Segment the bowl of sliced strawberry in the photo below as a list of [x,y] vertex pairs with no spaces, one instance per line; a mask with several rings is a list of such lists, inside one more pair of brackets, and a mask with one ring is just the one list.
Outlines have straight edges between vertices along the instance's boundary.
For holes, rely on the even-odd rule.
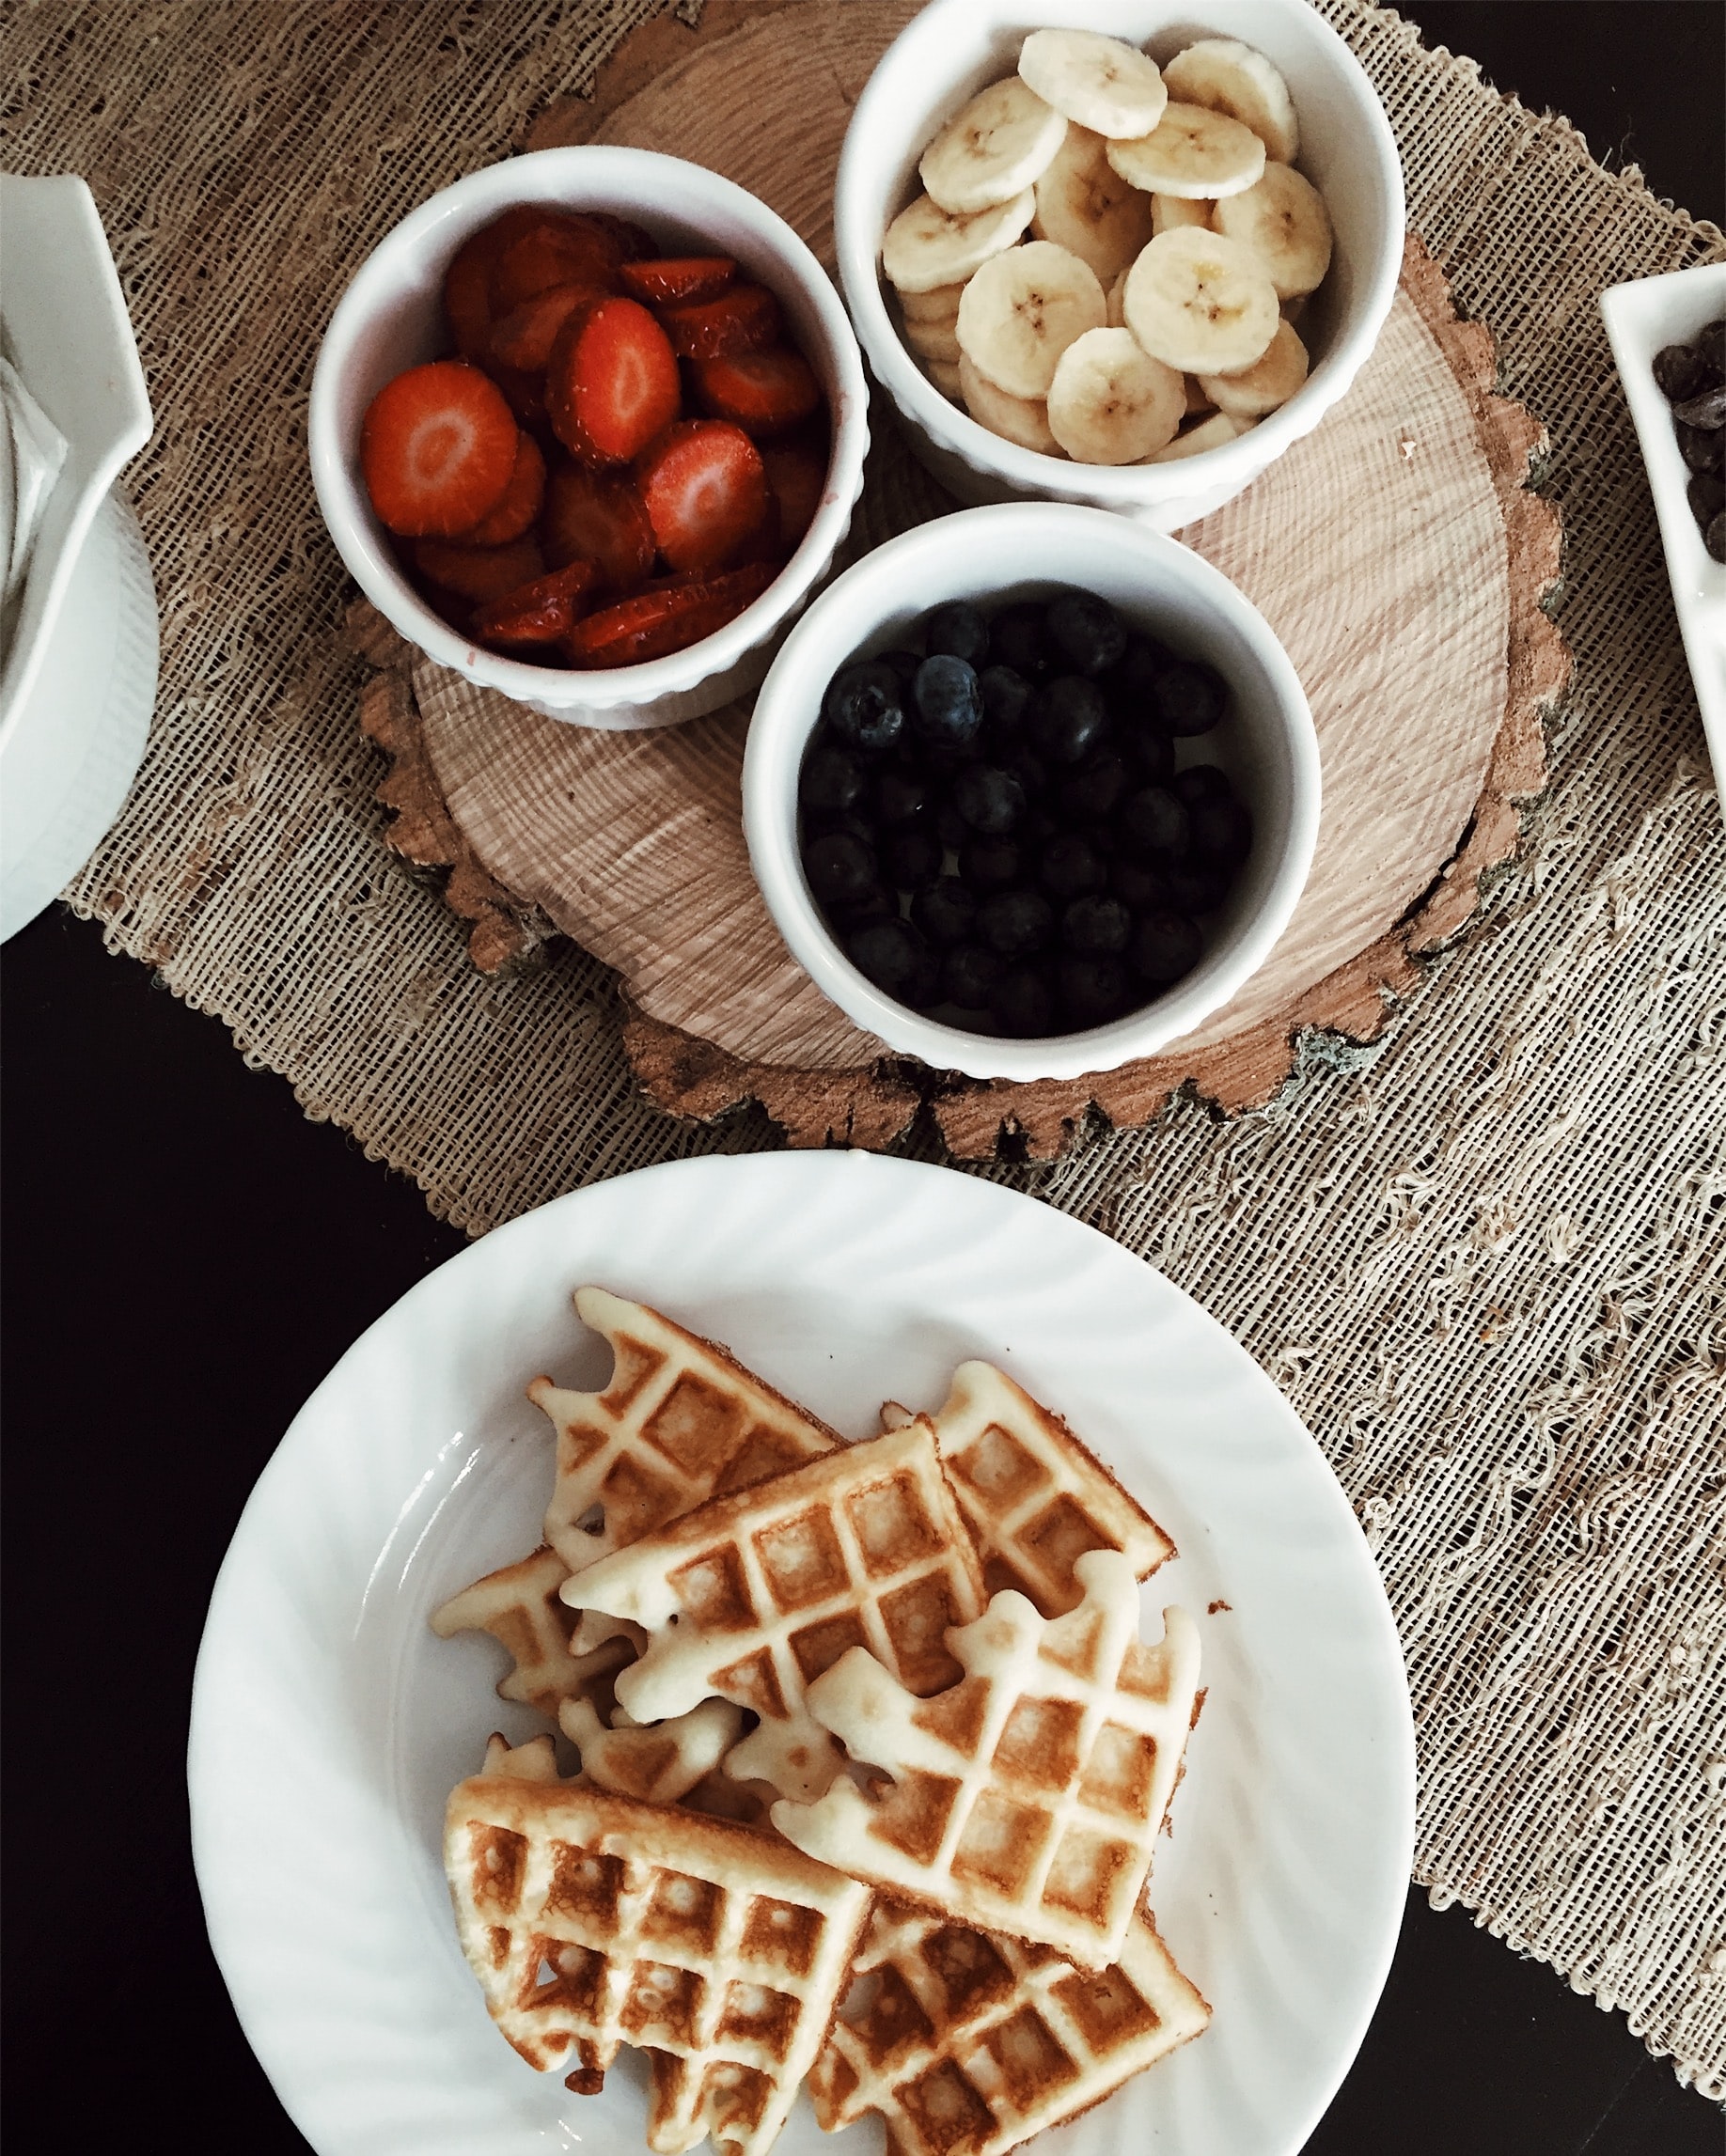
[[346,567],[397,630],[435,662],[559,720],[613,729],[663,726],[708,712],[759,684],[785,629],[830,570],[860,492],[868,400],[857,348],[841,304],[813,254],[767,206],[711,171],[654,152],[583,146],[520,156],[460,180],[412,212],[362,264],[336,309],[313,374],[309,450],[321,508]]

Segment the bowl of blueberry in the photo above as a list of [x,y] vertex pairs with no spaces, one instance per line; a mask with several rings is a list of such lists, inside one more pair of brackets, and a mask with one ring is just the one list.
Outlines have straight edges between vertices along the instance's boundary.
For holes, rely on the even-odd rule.
[[918,527],[876,549],[827,588],[784,644],[757,699],[743,772],[745,820],[754,874],[787,944],[833,1002],[894,1050],[977,1077],[1069,1078],[1152,1055],[1225,1005],[1263,961],[1287,924],[1310,867],[1321,788],[1316,736],[1298,678],[1267,622],[1220,571],[1167,537],[1087,507],[1015,504],[968,509]]

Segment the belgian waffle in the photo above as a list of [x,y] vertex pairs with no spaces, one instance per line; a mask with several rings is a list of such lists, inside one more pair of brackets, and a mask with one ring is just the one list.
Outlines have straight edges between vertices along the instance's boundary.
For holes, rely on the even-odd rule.
[[541,1376],[527,1387],[528,1396],[552,1419],[557,1430],[557,1480],[544,1524],[545,1538],[574,1572],[719,1492],[736,1491],[838,1445],[838,1436],[763,1383],[717,1344],[699,1338],[657,1312],[596,1287],[577,1289],[573,1302],[582,1320],[607,1339],[616,1357],[610,1382],[599,1394],[565,1390]]
[[913,1695],[936,1692],[962,1675],[944,1640],[947,1629],[978,1617],[984,1601],[978,1558],[940,1465],[926,1418],[911,1426],[823,1457],[734,1495],[715,1498],[571,1578],[565,1597],[647,1627],[649,1637],[641,1657],[617,1679],[618,1698],[643,1723],[679,1714],[714,1693],[755,1711],[761,1722],[728,1758],[727,1772],[740,1779],[760,1778],[786,1795],[818,1796],[842,1769],[840,1755],[805,1705],[807,1687],[850,1648],[870,1649]]
[[447,1804],[444,1855],[463,1945],[498,2027],[521,2055],[541,2071],[564,2066],[576,2092],[594,2093],[624,2041],[654,2054],[649,2148],[674,2156],[709,2134],[727,2156],[765,2156],[826,2037],[871,1899],[869,1889],[751,1830],[685,1811],[657,1809],[598,1789],[505,1773],[476,1776],[458,1785]]
[[430,1618],[434,1632],[447,1638],[465,1630],[483,1630],[497,1639],[511,1656],[512,1667],[496,1687],[499,1696],[531,1706],[555,1720],[561,1701],[586,1696],[628,1661],[644,1635],[620,1622],[586,1628],[581,1638],[574,1638],[578,1616],[559,1600],[558,1591],[570,1570],[555,1550],[543,1545],[528,1556],[484,1576],[441,1605]]
[[743,1721],[742,1710],[718,1698],[707,1699],[682,1716],[649,1726],[636,1726],[619,1711],[621,1720],[607,1727],[590,1699],[581,1698],[563,1701],[558,1712],[559,1726],[579,1751],[581,1775],[600,1789],[661,1806],[678,1803],[716,1768],[735,1742]]
[[[938,1450],[982,1557],[987,1592],[1014,1588],[1026,1594],[1044,1617],[1061,1616],[1081,1599],[1073,1566],[1091,1548],[1124,1551],[1140,1580],[1176,1552],[1172,1542],[1060,1419],[997,1369],[982,1361],[968,1361],[956,1368],[946,1402],[933,1419]],[[889,1401],[883,1409],[883,1424],[890,1429],[909,1419],[908,1411]]]
[[771,1822],[797,1849],[885,1889],[928,1903],[970,1925],[1053,1946],[1087,1969],[1103,1969],[1122,1952],[1198,1704],[1199,1634],[1185,1611],[1167,1609],[1163,1642],[1149,1648],[1138,1641],[1138,1595],[1128,1557],[1102,1549],[1080,1555],[1075,1568],[1084,1598],[1072,1613],[1047,1621],[1016,1591],[996,1595],[983,1617],[949,1636],[965,1676],[934,1698],[918,1699],[865,1650],[854,1648],[808,1687],[808,1711],[848,1747],[853,1758],[893,1777],[865,1791],[842,1776],[814,1804],[776,1803]]
[[877,1902],[854,1966],[855,1978],[809,2079],[819,2125],[835,2132],[871,2110],[885,2117],[889,2148],[903,2156],[998,2156],[1028,2137],[1076,2115],[1204,2028],[1211,2009],[1173,1962],[1148,1914],[1137,1911],[1119,1959],[1101,1973],[1085,1973],[1053,1950],[958,1926],[926,1910],[883,1898]]

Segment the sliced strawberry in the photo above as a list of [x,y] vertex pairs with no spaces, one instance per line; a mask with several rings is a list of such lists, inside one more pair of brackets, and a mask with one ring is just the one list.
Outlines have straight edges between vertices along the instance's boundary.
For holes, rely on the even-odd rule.
[[690,257],[630,261],[619,273],[624,290],[649,304],[678,306],[716,299],[732,282],[738,266],[732,258],[721,257]]
[[517,305],[493,323],[489,339],[489,357],[504,367],[529,372],[543,372],[558,333],[576,305],[604,295],[602,289],[588,283],[557,285]]
[[625,262],[657,256],[661,249],[643,228],[630,221],[606,212],[591,211],[586,213],[588,220],[610,235],[620,249],[620,262]]
[[543,575],[545,564],[536,540],[525,538],[503,547],[488,547],[423,539],[413,549],[413,557],[419,573],[441,589],[484,605]]
[[813,521],[825,489],[829,461],[825,448],[801,443],[791,445],[763,446],[761,452],[768,481],[778,505],[778,543],[787,553],[794,549]]
[[507,367],[488,358],[484,363],[484,370],[501,390],[522,428],[542,430],[548,425],[543,373]]
[[642,460],[636,477],[660,553],[672,570],[706,574],[736,560],[766,519],[769,504],[767,481],[760,454],[743,430],[724,421],[698,420],[672,426]]
[[573,464],[560,464],[551,475],[541,523],[541,541],[547,560],[557,568],[581,560],[592,563],[604,586],[616,592],[628,592],[647,579],[657,549],[652,528],[635,479],[626,473],[596,473]]
[[556,643],[568,634],[577,620],[577,603],[596,579],[592,564],[577,561],[517,587],[479,609],[473,618],[473,633],[480,642],[511,647],[540,647]]
[[801,355],[785,345],[692,363],[691,373],[696,397],[703,410],[764,436],[783,431],[809,417],[822,404],[822,392],[814,374]]
[[494,319],[558,284],[580,283],[603,291],[614,289],[622,253],[617,242],[590,218],[558,212],[543,212],[529,228],[511,241],[494,258],[490,280],[490,301]]
[[651,313],[636,301],[617,296],[576,308],[559,333],[547,367],[545,387],[548,414],[558,437],[581,461],[597,467],[634,460],[676,416],[681,407],[681,382],[675,358],[664,332]]
[[524,430],[518,435],[517,453],[509,486],[497,506],[472,529],[459,536],[465,546],[500,547],[522,537],[539,518],[544,498],[546,476],[544,458],[535,439]]
[[372,400],[362,426],[361,468],[374,509],[390,530],[409,537],[449,536],[469,530],[498,505],[509,485],[515,461],[519,429],[502,392],[485,374],[462,360],[446,360],[412,367],[387,383]]
[[735,285],[712,301],[664,309],[661,317],[674,351],[681,358],[708,359],[763,348],[780,339],[783,326],[778,304],[772,293],[758,284]]
[[533,207],[515,207],[470,236],[454,256],[446,273],[443,295],[445,310],[459,352],[465,358],[476,361],[484,357],[492,319],[490,282],[493,265],[506,246],[539,221],[540,212]]
[[576,666],[607,667],[642,664],[687,648],[718,630],[746,608],[775,580],[777,567],[762,562],[713,577],[661,580],[637,595],[592,614],[574,626],[564,646]]

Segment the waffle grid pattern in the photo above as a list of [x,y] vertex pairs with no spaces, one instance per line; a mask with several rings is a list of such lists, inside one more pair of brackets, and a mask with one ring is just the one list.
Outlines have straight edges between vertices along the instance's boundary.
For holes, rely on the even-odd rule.
[[825,2039],[871,1899],[870,1891],[745,1828],[687,1813],[662,1810],[568,1782],[549,1786],[506,1773],[460,1783],[448,1803],[445,1856],[465,1953],[481,1980],[492,2015],[512,2046],[540,2071],[569,2063],[573,2089],[593,2093],[624,2041],[677,2060],[699,2057],[698,2072],[656,2065],[650,2147],[682,2150],[708,2133],[733,2156],[761,2156],[778,2132]]
[[855,1990],[842,2006],[809,2081],[819,2124],[833,2133],[872,2110],[883,2115],[895,2156],[994,2156],[1082,2111],[1204,2028],[1210,2008],[1175,1965],[1148,1916],[1137,1913],[1120,1959],[1098,1975],[1082,1972],[1052,1950],[956,1926],[924,1911],[885,1900],[878,1902],[854,1965]]
[[442,1604],[431,1617],[432,1628],[445,1639],[468,1629],[485,1631],[510,1653],[513,1666],[497,1686],[498,1696],[530,1706],[554,1720],[563,1701],[587,1697],[596,1684],[618,1670],[631,1657],[631,1641],[617,1632],[584,1652],[571,1645],[577,1615],[560,1601],[558,1591],[570,1570],[555,1550],[543,1545],[525,1558],[484,1576]]
[[893,1777],[867,1793],[842,1777],[815,1804],[776,1804],[773,1824],[806,1853],[977,1926],[1051,1945],[1086,1968],[1100,1969],[1119,1953],[1148,1870],[1197,1704],[1198,1633],[1185,1611],[1166,1610],[1164,1640],[1149,1648],[1138,1641],[1138,1598],[1129,1560],[1115,1551],[1092,1551],[1077,1559],[1083,1601],[1064,1617],[1043,1621],[1021,1595],[996,1596],[984,1617],[949,1641],[967,1674],[962,1682],[929,1701],[917,1700],[866,1655],[849,1654],[809,1689],[810,1711],[857,1758]]
[[[722,1348],[691,1334],[659,1313],[597,1288],[585,1287],[574,1297],[576,1311],[613,1349],[616,1363],[608,1385],[600,1394],[565,1390],[542,1376],[528,1386],[528,1397],[552,1419],[557,1430],[557,1480],[544,1523],[545,1539],[573,1573],[712,1497],[764,1478],[835,1447],[838,1437],[747,1371]],[[604,1513],[600,1523],[588,1523],[596,1507]]]
[[714,1692],[759,1714],[761,1723],[730,1755],[728,1770],[739,1779],[759,1778],[798,1799],[821,1794],[839,1770],[839,1755],[806,1706],[807,1687],[852,1647],[865,1648],[915,1694],[934,1692],[961,1674],[944,1640],[948,1626],[969,1623],[984,1607],[981,1576],[974,1548],[935,1453],[932,1427],[923,1420],[809,1463],[740,1497],[716,1500],[590,1569],[571,1584],[590,1605],[649,1627],[648,1648],[618,1680],[619,1699],[642,1723],[677,1715]]

